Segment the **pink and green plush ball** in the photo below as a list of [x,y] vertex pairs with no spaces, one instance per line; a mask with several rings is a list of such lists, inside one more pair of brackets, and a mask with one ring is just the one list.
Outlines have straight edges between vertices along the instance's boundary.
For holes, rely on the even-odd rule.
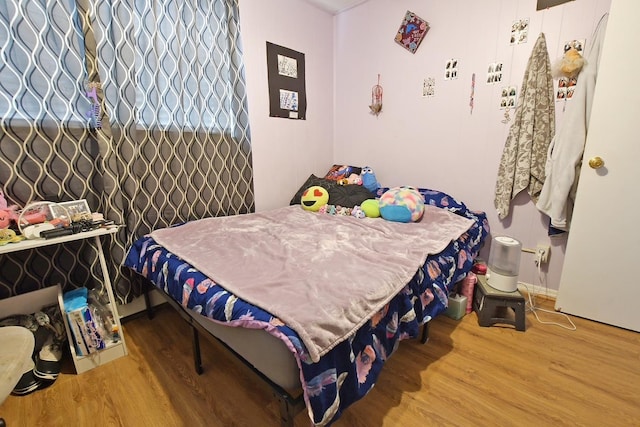
[[407,186],[391,188],[381,196],[379,202],[380,210],[380,214],[385,220],[400,222],[415,222],[421,219],[425,209],[424,203],[424,199],[417,189]]

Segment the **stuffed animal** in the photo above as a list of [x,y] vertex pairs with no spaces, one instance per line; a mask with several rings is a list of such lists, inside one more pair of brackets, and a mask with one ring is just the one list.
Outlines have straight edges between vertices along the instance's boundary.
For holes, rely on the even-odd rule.
[[383,194],[379,200],[380,214],[386,220],[398,222],[415,222],[421,219],[425,209],[423,197],[417,189],[407,186],[391,188]]
[[336,209],[336,215],[349,216],[351,215],[351,208],[341,206],[337,206]]
[[358,174],[352,173],[348,178],[348,182],[349,184],[358,185],[362,185],[362,179],[360,175]]
[[372,168],[365,166],[362,170],[361,176],[362,180],[362,185],[366,188],[372,193],[374,193],[382,186],[378,182]]
[[0,229],[5,229],[9,227],[12,221],[17,223],[19,216],[17,212],[19,206],[15,205],[8,206],[8,205],[3,192],[0,189]]
[[361,219],[366,217],[365,213],[360,206],[357,205],[353,207],[350,214],[356,218]]
[[563,57],[552,66],[552,73],[553,77],[565,77],[569,78],[576,77],[581,71],[585,63],[584,59],[578,50],[571,46],[565,53]]
[[343,178],[336,181],[340,185],[362,185],[362,179],[359,174],[352,173],[348,178]]
[[379,201],[376,199],[368,199],[363,202],[360,206],[361,209],[367,217],[372,218],[376,218],[380,217]]
[[327,204],[329,199],[329,195],[327,190],[320,186],[312,186],[305,190],[302,195],[300,203],[303,209],[310,211],[317,212],[322,206]]
[[317,212],[323,214],[341,216],[352,216],[352,208],[345,207],[338,205],[334,205],[328,204],[321,207]]

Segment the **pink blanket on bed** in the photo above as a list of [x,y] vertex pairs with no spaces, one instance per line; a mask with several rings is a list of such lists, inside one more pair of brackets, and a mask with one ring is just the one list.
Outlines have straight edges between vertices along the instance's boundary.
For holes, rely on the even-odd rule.
[[314,362],[358,329],[398,293],[410,280],[429,255],[439,252],[470,228],[473,221],[442,209],[428,206],[420,223],[399,223],[378,219],[323,215],[305,211],[296,205],[260,213],[203,219],[190,222],[182,226],[157,230],[150,234],[154,240],[195,267],[235,295],[273,314],[299,334]]

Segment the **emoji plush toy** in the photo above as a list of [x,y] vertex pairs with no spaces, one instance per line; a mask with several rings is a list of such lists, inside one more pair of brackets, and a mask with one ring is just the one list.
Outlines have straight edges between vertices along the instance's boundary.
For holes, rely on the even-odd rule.
[[317,212],[320,208],[328,203],[329,199],[329,195],[326,189],[320,186],[312,186],[305,190],[301,197],[301,205],[303,209],[310,211]]

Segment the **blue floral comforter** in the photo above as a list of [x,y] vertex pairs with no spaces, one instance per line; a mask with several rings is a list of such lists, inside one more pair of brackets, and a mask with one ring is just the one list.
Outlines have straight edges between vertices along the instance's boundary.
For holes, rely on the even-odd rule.
[[429,257],[405,288],[351,337],[338,345],[316,363],[312,363],[305,348],[296,332],[271,314],[236,297],[191,266],[159,245],[149,235],[138,239],[129,250],[124,264],[149,280],[183,306],[195,312],[230,326],[263,329],[281,339],[294,354],[302,373],[304,398],[310,417],[315,425],[329,425],[338,418],[344,409],[364,396],[373,387],[386,360],[395,350],[401,340],[418,336],[420,326],[444,311],[448,304],[448,295],[454,284],[468,273],[489,231],[485,213],[471,211],[462,203],[442,192],[426,189],[419,189],[427,204],[439,207],[474,220],[474,226],[440,253]]

